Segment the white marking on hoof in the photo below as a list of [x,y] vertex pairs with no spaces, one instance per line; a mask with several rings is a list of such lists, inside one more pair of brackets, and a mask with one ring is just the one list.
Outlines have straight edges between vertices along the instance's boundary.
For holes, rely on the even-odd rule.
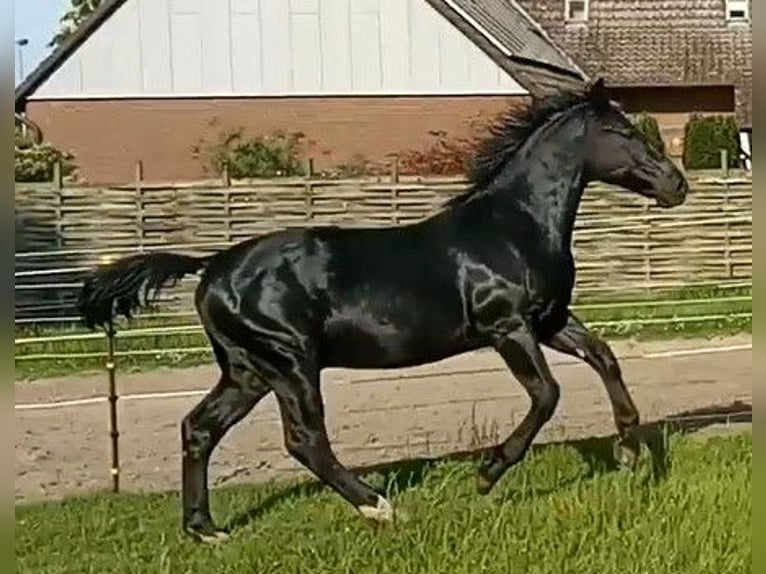
[[358,511],[366,518],[381,522],[389,522],[393,520],[394,514],[393,508],[387,500],[381,496],[379,494],[377,504],[375,507],[367,505],[358,506]]
[[213,534],[199,534],[200,540],[205,543],[216,543],[224,541],[230,538],[229,533],[218,531]]

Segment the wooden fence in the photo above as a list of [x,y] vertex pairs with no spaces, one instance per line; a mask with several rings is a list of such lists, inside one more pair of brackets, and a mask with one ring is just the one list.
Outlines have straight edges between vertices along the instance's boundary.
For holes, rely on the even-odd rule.
[[[235,184],[149,185],[138,179],[134,185],[114,187],[70,187],[54,184],[16,184],[17,269],[95,265],[107,250],[116,255],[171,246],[187,253],[205,253],[250,237],[281,228],[312,225],[379,226],[399,225],[415,222],[438,211],[443,202],[466,189],[464,180],[453,178],[431,178],[406,181],[292,179],[244,182]],[[578,267],[577,292],[636,290],[689,283],[746,280],[752,277],[752,180],[694,180],[686,204],[666,210],[652,206],[643,198],[620,189],[597,185],[587,188],[580,207],[575,232],[575,255]],[[61,274],[44,280],[64,282]],[[53,251],[60,255],[46,258],[43,254]]]

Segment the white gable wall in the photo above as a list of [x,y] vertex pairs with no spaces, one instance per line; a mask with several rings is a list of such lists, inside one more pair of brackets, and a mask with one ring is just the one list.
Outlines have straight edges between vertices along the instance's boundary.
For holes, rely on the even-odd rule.
[[493,94],[522,95],[528,92],[423,0],[128,0],[28,99],[48,99],[146,97],[407,94]]

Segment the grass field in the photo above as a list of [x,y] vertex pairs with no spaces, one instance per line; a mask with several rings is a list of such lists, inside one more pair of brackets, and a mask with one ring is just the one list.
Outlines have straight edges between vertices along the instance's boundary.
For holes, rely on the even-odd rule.
[[16,572],[40,574],[67,573],[289,573],[462,574],[487,573],[564,574],[740,574],[751,570],[751,433],[703,437],[670,435],[669,470],[658,479],[647,458],[636,472],[610,470],[607,460],[608,443],[601,440],[536,448],[521,465],[509,471],[490,497],[479,497],[473,490],[473,462],[410,463],[396,471],[367,477],[386,491],[397,509],[407,512],[408,520],[380,528],[365,523],[335,493],[308,480],[215,490],[212,495],[213,512],[220,522],[234,528],[232,539],[216,546],[196,545],[180,535],[178,494],[100,496],[16,508]]
[[[641,302],[641,294],[633,293],[620,297],[579,299],[577,314],[597,332],[611,339],[632,337],[638,339],[693,337],[751,332],[752,286],[722,289],[698,288],[659,293]],[[39,342],[17,346],[15,368],[17,380],[61,375],[104,369],[106,338],[100,337],[96,339]],[[118,357],[118,366],[121,372],[152,369],[158,366],[181,367],[207,363],[213,360],[207,339],[201,332],[147,335],[139,337],[120,338],[118,333],[117,352],[131,354]],[[183,321],[153,318],[149,316],[120,326],[120,330],[175,325],[200,325],[195,317],[187,317]],[[65,329],[30,329],[17,330],[16,338],[70,335],[84,332],[83,328]],[[190,352],[183,349],[204,348],[204,350]],[[709,318],[702,321],[697,320],[701,315]]]

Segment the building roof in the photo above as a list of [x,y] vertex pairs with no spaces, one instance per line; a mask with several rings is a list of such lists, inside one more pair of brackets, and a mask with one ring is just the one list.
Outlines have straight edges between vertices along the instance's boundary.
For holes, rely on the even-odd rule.
[[750,125],[752,121],[752,20],[731,22],[726,15],[726,4],[720,0],[642,0],[621,1],[591,0],[587,21],[572,23],[566,21],[564,0],[517,0],[546,31],[559,47],[567,51],[587,73],[595,77],[604,76],[611,86],[717,86],[732,85],[737,88],[736,113],[742,125]]
[[126,0],[104,0],[100,6],[68,37],[55,48],[15,89],[15,107],[17,112],[23,110],[27,97],[56,72],[59,68],[79,46],[83,44]]
[[[561,50],[515,0],[425,0],[533,95],[539,95],[564,88],[576,88],[587,78],[586,74]],[[23,110],[28,97],[60,68],[63,63],[106,21],[128,0],[106,0],[64,41],[27,76],[15,89],[15,107],[17,112]]]
[[577,66],[551,39],[537,22],[514,0],[454,0],[454,4],[461,8],[482,27],[503,44],[511,53],[511,58],[521,58],[546,64],[571,73],[582,74]]
[[576,89],[588,78],[587,74],[561,49],[553,41],[540,25],[514,0],[425,0],[475,44],[491,57],[493,61],[507,72],[533,95],[541,95],[562,89]]

